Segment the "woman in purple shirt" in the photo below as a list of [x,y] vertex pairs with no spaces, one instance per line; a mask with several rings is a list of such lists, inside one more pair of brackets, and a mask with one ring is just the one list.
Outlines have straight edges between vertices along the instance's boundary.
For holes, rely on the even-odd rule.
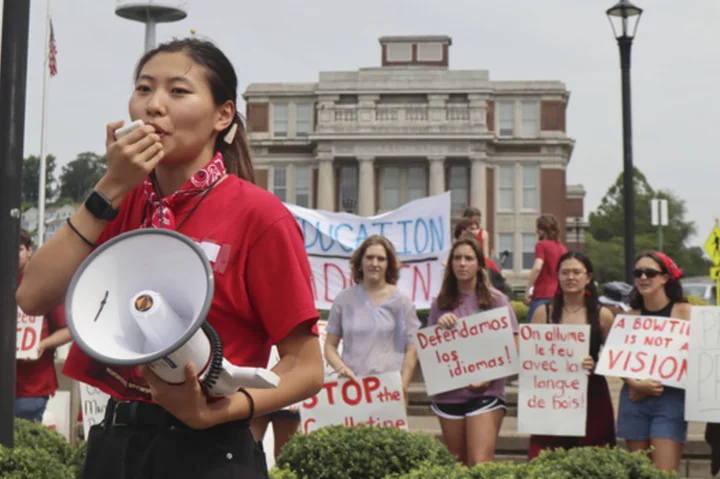
[[[410,297],[396,288],[400,270],[400,264],[393,246],[385,237],[374,235],[367,238],[357,249],[350,260],[353,280],[356,284],[337,294],[330,312],[326,329],[325,358],[340,376],[356,380],[358,376],[365,376],[397,371],[401,373],[404,395],[407,405],[407,391],[417,363],[417,352],[413,341],[420,324],[415,308]],[[343,339],[342,358],[338,353],[338,343]]]
[[[432,399],[431,409],[439,417],[444,441],[451,453],[468,466],[481,462],[493,462],[497,439],[505,412],[505,378],[470,385],[464,388],[435,395]],[[518,322],[506,296],[489,285],[483,254],[478,240],[470,235],[463,235],[452,247],[449,258],[450,267],[446,269],[440,293],[433,302],[428,320],[428,326],[437,325],[447,329],[454,329],[459,319],[483,311],[508,306],[512,326],[517,346]]]

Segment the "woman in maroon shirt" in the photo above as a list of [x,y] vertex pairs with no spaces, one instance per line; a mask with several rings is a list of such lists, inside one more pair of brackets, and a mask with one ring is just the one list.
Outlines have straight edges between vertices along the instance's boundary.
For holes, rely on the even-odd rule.
[[530,305],[527,317],[528,322],[532,319],[534,312],[539,306],[549,303],[555,294],[558,286],[557,268],[560,257],[567,253],[565,246],[559,242],[559,226],[556,218],[550,214],[543,214],[536,220],[536,228],[539,241],[535,245],[535,261],[529,276],[525,296],[526,300]]

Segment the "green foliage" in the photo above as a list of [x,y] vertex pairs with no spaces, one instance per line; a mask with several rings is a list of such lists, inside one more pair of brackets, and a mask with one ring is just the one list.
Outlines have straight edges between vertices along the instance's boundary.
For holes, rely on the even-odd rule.
[[[687,211],[685,202],[669,191],[663,190],[657,191],[653,189],[642,172],[635,168],[634,173],[635,207],[635,249],[637,253],[658,247],[657,227],[651,225],[650,203],[653,198],[666,199],[668,203],[669,226],[663,227],[663,251],[673,258],[687,276],[707,275],[710,264],[704,257],[701,248],[687,246],[688,239],[696,232],[694,223],[685,219]],[[589,214],[589,229],[585,239],[585,251],[593,263],[596,280],[601,283],[624,279],[624,191],[621,173],[614,184],[610,187],[597,210]]]
[[75,474],[69,467],[57,460],[56,456],[42,449],[31,447],[21,447],[17,446],[11,450],[0,446],[0,476],[4,479],[75,479]]
[[[34,205],[38,204],[39,194],[40,160],[39,156],[32,155],[24,159],[22,168],[21,191],[22,203],[31,203]],[[55,177],[56,161],[56,157],[52,155],[46,155],[46,198],[49,202],[56,194],[56,182]]]
[[445,446],[433,437],[417,433],[412,433],[391,428],[376,428],[368,426],[345,427],[341,426],[334,426],[320,429],[309,434],[295,434],[286,445],[278,459],[277,464],[279,468],[288,467],[299,476],[317,479],[382,479],[388,474],[409,472],[425,461],[440,466],[451,466],[456,462]]
[[526,318],[529,312],[529,306],[524,303],[525,302],[519,301],[511,301],[511,306],[517,318],[519,323],[523,323],[529,321],[530,318]]
[[72,161],[63,167],[60,176],[60,197],[63,198],[71,199],[75,202],[83,202],[87,194],[103,176],[107,168],[107,163],[104,155],[101,156],[91,152],[85,152],[79,154],[76,159]]
[[429,461],[423,463],[409,473],[388,475],[385,479],[574,479],[578,478],[589,479],[665,479],[676,478],[677,475],[659,471],[644,452],[631,453],[621,448],[584,447],[565,450],[543,451],[539,457],[529,463],[517,464],[496,462],[479,464],[470,469],[456,464],[449,466],[436,465]]
[[293,471],[288,468],[281,468],[275,467],[268,471],[269,475],[269,479],[298,479],[297,475]]
[[[88,442],[84,441],[75,448],[68,464],[68,465],[74,473],[75,477],[80,478],[82,477],[82,472],[86,461],[87,455],[87,443]],[[283,477],[281,476],[276,479],[296,479],[291,477]]]
[[45,451],[51,455],[59,462],[66,465],[71,459],[73,455],[73,448],[62,435],[55,431],[40,423],[24,420],[17,417],[14,422],[14,438],[15,446],[21,448],[36,448]]

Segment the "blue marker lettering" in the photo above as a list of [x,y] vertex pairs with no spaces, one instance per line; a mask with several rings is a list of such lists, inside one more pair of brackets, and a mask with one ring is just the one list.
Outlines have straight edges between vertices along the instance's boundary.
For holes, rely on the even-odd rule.
[[[422,218],[418,218],[415,222],[414,229],[414,242],[415,250],[416,254],[420,254],[424,253],[428,246],[430,240],[429,235],[428,226]],[[422,235],[424,238],[424,243],[421,249],[419,242],[421,233],[420,232],[421,228],[423,230]]]

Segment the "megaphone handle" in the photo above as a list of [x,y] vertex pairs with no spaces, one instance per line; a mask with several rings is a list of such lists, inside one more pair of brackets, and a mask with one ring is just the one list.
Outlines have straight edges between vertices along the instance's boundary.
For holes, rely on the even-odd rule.
[[222,342],[216,330],[206,321],[201,326],[202,331],[206,334],[210,343],[211,358],[209,366],[204,378],[199,382],[207,394],[217,383],[223,368],[224,351]]

